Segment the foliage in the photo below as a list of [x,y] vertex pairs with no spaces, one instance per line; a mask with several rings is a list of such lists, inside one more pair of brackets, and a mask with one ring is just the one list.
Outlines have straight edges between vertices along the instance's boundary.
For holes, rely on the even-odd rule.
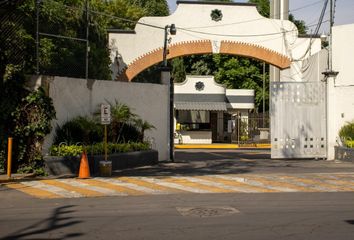
[[[140,118],[139,116],[132,112],[130,108],[125,104],[115,101],[115,104],[109,103],[111,106],[111,123],[107,127],[108,142],[120,143],[131,142],[142,142],[144,139],[144,133],[148,130],[156,128],[148,122]],[[54,141],[54,145],[59,145],[62,143],[73,145],[77,144],[90,145],[102,141],[104,136],[103,131],[105,127],[100,124],[99,117],[93,118],[78,116],[65,123],[56,129],[56,135]],[[96,116],[100,116],[100,110],[97,110]]]
[[[40,11],[39,32],[69,37],[65,39],[45,36],[41,35],[39,44],[40,70],[41,74],[77,77],[85,78],[85,69],[86,43],[75,39],[85,39],[87,22],[86,17],[86,0],[48,0],[40,2]],[[89,45],[90,49],[89,56],[89,78],[98,79],[111,79],[109,50],[107,46],[108,39],[107,28],[133,29],[137,20],[146,15],[156,16],[169,15],[168,6],[166,0],[120,0],[104,1],[90,0],[89,5]],[[35,74],[36,62],[35,52],[36,0],[22,0],[14,3],[8,2],[3,4],[5,9],[0,9],[1,13],[0,39],[2,43],[0,47],[0,75],[2,76],[7,64],[20,64],[26,74]],[[125,18],[134,22],[124,21],[118,18]]]
[[7,141],[8,137],[13,137],[13,133],[14,125],[13,118],[11,114],[17,106],[21,101],[21,100],[28,92],[22,88],[22,84],[24,80],[24,76],[20,73],[20,69],[12,65],[8,65],[6,71],[4,78],[4,82],[0,80],[0,134],[1,143],[0,141],[0,170],[4,168],[4,164],[7,158],[6,154],[7,148]]
[[17,151],[15,157],[16,161],[15,169],[26,172],[35,172],[39,171],[42,172],[43,160],[41,152],[42,143],[46,134],[50,133],[51,129],[51,121],[55,116],[55,111],[51,99],[45,95],[44,89],[40,88],[38,90],[31,93],[29,95],[22,99],[21,103],[12,114],[13,120],[15,125],[13,133],[16,141]]
[[350,121],[352,122],[348,122],[343,126],[342,126],[339,132],[339,135],[343,142],[347,147],[354,147],[354,121]]
[[156,129],[156,127],[148,122],[149,121],[144,120],[140,118],[136,118],[134,121],[134,125],[138,128],[140,133],[139,136],[139,141],[142,142],[144,141],[144,135],[145,131],[149,130]]
[[[263,63],[259,61],[248,58],[233,56],[218,55],[214,55],[213,58],[214,63],[217,69],[214,73],[215,79],[218,83],[224,84],[227,88],[244,89],[255,89],[255,108],[261,111],[262,106],[263,94],[262,90],[263,88],[263,71],[262,67]],[[268,109],[268,100],[269,98],[268,93],[269,83],[268,68],[266,68],[265,79],[266,93],[265,95],[266,109]]]
[[259,13],[263,16],[267,18],[269,18],[270,14],[270,4],[269,0],[249,0],[249,3],[252,3],[257,4],[257,9]]
[[145,15],[150,16],[165,16],[169,15],[169,10],[168,5],[166,0],[125,0],[131,5],[137,6],[145,10]]
[[86,144],[91,144],[95,142],[100,142],[103,138],[103,133],[102,126],[97,122],[92,119],[85,117],[79,116],[67,122],[60,127],[58,126],[56,129],[56,136],[54,140],[54,144],[59,144],[63,142],[67,144],[75,144],[79,143]]
[[137,115],[133,113],[130,109],[128,105],[121,103],[119,103],[116,99],[115,104],[109,103],[111,106],[111,123],[109,127],[109,131],[111,140],[113,142],[119,142],[120,140],[121,134],[125,125],[130,125],[132,124],[134,119]]
[[171,76],[173,80],[173,82],[182,82],[185,80],[186,76],[186,68],[184,64],[184,59],[181,57],[177,58],[173,58],[171,62],[172,68]]
[[[96,155],[100,155],[104,154],[104,143],[95,143],[97,144],[87,146],[75,145],[53,145],[50,149],[50,154],[53,156],[79,156],[83,152],[84,148],[88,154]],[[151,149],[149,143],[145,142],[130,142],[126,143],[107,143],[108,154],[118,153],[122,153],[136,151],[142,151]]]

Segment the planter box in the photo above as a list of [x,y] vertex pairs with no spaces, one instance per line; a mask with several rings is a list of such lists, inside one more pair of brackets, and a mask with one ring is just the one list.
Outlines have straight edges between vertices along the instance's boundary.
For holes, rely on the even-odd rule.
[[336,146],[335,149],[335,159],[339,160],[346,161],[354,162],[354,148],[349,148]]
[[[112,162],[112,171],[116,170],[135,167],[144,166],[154,165],[158,163],[158,151],[154,150],[150,150],[146,151],[141,151],[125,153],[120,153],[112,154],[108,156],[108,160]],[[46,172],[50,175],[77,175],[79,170],[80,162],[80,157],[67,157],[49,156],[44,157],[45,165]],[[99,171],[99,162],[104,160],[104,155],[88,155],[88,160],[89,162],[91,175],[96,175]]]

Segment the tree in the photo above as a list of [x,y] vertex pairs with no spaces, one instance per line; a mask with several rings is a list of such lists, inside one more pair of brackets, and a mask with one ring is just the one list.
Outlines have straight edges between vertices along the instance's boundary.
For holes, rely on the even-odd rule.
[[148,16],[165,16],[169,15],[169,11],[168,4],[166,0],[128,0],[128,3],[132,5],[138,6],[143,9],[145,10],[145,15]]
[[173,80],[173,82],[182,82],[185,80],[186,76],[186,68],[184,64],[184,59],[181,57],[180,57],[172,60],[172,69],[171,76]]

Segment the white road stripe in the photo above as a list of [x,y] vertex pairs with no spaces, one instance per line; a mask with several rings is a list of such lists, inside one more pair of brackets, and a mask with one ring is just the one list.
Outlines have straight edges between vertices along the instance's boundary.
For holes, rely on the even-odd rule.
[[222,176],[220,175],[216,177],[218,177],[223,179],[236,181],[242,183],[262,188],[274,190],[282,192],[298,192],[298,190],[284,187],[275,186],[271,186],[267,184],[265,184],[259,181],[251,180],[253,179],[248,179],[247,176],[243,177],[228,176],[222,175]]
[[191,192],[196,193],[214,193],[214,192],[206,190],[183,185],[178,183],[173,183],[161,180],[161,179],[152,178],[140,177],[136,177],[137,179],[145,181],[151,183],[159,185],[170,188],[179,189],[179,190]]
[[167,194],[167,192],[165,192],[158,190],[149,188],[142,186],[140,186],[136,184],[124,182],[116,179],[107,178],[103,178],[97,177],[99,178],[93,178],[96,180],[103,181],[101,182],[109,183],[114,185],[128,188],[134,190],[140,191],[145,193],[154,194]]
[[337,178],[332,180],[331,180],[327,178],[331,176],[310,175],[312,176],[307,175],[305,176],[301,176],[301,178],[310,180],[315,181],[326,184],[331,185],[333,185],[333,188],[339,187],[339,188],[343,187],[347,188],[354,189],[354,186],[347,185],[343,183],[339,183],[338,181],[350,182],[354,182],[354,181]]
[[55,180],[72,186],[81,188],[94,191],[110,196],[127,196],[127,194],[119,192],[114,190],[96,186],[92,186],[88,184],[72,179],[59,179]]
[[[216,187],[224,189],[229,190],[236,192],[249,192],[247,193],[256,192],[262,192],[253,189],[249,189],[246,187],[242,187],[232,186],[216,182],[211,182],[213,181],[198,178],[190,177],[183,177],[183,179],[189,180],[189,181],[204,185],[209,186]],[[208,177],[213,177],[215,176],[208,175]]]
[[71,191],[69,191],[59,187],[46,184],[40,181],[28,181],[24,182],[21,182],[21,184],[31,187],[47,191],[61,196],[67,198],[74,198],[83,197],[83,195],[79,193]]
[[[279,175],[277,179],[281,181],[284,181],[288,183],[300,186],[307,188],[309,188],[317,190],[323,192],[337,192],[337,190],[332,189],[321,186],[316,185],[302,182],[297,181],[297,179],[301,180],[301,179],[305,180],[307,179],[303,179],[302,176],[296,175],[298,176],[293,175],[286,176],[286,178],[280,176]],[[287,178],[290,177],[292,178]]]

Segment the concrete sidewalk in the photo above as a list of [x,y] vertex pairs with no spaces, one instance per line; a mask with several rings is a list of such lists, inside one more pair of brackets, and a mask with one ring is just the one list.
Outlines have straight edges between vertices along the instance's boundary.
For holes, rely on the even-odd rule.
[[11,174],[11,178],[8,177],[6,173],[2,173],[4,174],[0,174],[0,184],[3,183],[13,182],[22,181],[26,179],[35,179],[36,175],[37,174],[32,173],[28,174],[21,174],[15,173],[17,174]]

